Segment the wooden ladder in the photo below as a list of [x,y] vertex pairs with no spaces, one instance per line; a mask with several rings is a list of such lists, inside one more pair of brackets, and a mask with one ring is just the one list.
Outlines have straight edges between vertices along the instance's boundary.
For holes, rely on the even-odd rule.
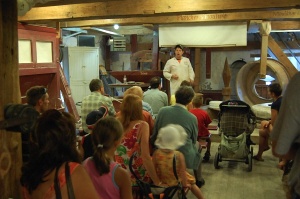
[[59,66],[60,83],[60,89],[64,98],[64,102],[65,102],[69,113],[73,114],[74,118],[75,116],[76,121],[79,121],[80,119],[80,117],[76,108],[75,102],[74,101],[71,95],[71,91],[68,83],[65,76],[61,66]]

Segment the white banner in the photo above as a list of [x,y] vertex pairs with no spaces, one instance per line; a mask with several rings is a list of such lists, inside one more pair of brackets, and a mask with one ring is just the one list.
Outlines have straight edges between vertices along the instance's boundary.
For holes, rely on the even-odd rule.
[[163,25],[159,26],[159,47],[174,47],[177,43],[187,47],[215,47],[238,46],[247,46],[247,22],[242,22],[240,23],[219,24],[207,25],[190,25],[180,26],[182,25],[171,26]]

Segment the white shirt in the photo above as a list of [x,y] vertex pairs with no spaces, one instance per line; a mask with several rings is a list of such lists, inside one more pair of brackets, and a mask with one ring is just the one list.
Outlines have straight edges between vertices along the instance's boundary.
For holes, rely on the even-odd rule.
[[[163,74],[166,79],[170,81],[171,94],[175,94],[176,90],[180,87],[181,82],[185,80],[190,81],[194,81],[194,79],[195,75],[189,59],[185,57],[182,57],[180,63],[178,61],[175,57],[170,59],[169,59],[166,64],[163,71]],[[173,74],[176,74],[178,77],[178,79],[176,80],[172,78],[171,78]]]

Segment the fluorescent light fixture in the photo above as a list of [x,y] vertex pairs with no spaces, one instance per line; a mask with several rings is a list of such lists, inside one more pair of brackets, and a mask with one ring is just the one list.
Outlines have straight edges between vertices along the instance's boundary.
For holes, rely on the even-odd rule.
[[84,33],[86,34],[88,32],[85,30],[80,30],[82,31],[78,31],[78,32],[62,37],[66,39],[67,38],[75,36],[79,34]]
[[267,76],[264,78],[259,79],[266,82],[270,82],[275,80],[276,79],[269,75],[265,75]]
[[90,27],[90,29],[102,32],[112,35],[115,35],[124,37],[124,35],[114,32],[103,29],[92,27]]
[[117,29],[115,30],[119,29],[119,25],[117,24],[115,24],[114,27],[114,29]]

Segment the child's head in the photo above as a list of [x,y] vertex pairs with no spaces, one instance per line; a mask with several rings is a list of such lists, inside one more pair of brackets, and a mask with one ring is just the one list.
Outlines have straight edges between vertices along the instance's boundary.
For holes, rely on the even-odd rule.
[[164,127],[159,130],[157,138],[155,142],[155,145],[160,149],[164,149],[175,150],[184,145],[186,141],[187,135],[187,134],[183,127],[179,125],[174,124],[170,124]]
[[203,94],[200,93],[196,93],[192,101],[193,106],[196,108],[200,108],[203,104]]
[[86,122],[88,129],[93,129],[97,121],[102,118],[107,116],[108,114],[108,108],[105,106],[99,106],[101,107],[97,110],[95,110],[89,113],[86,118]]
[[109,172],[109,165],[111,161],[110,157],[108,157],[106,153],[110,150],[115,149],[119,146],[123,133],[123,129],[122,125],[116,118],[108,116],[97,121],[92,131],[92,138],[94,149],[94,153],[93,157],[96,165],[96,167],[100,174],[104,174]]

